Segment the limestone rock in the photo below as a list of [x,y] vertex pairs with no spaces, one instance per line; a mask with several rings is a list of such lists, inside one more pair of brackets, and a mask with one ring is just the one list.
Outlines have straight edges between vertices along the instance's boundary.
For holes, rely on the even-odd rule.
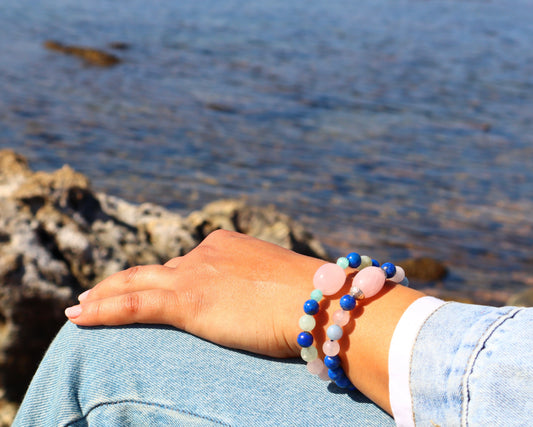
[[144,203],[140,205],[134,205],[116,197],[100,193],[98,197],[106,212],[118,220],[137,230],[138,234],[145,238],[145,244],[150,246],[154,253],[160,261],[164,261],[174,257],[184,255],[195,247],[200,242],[191,233],[189,224],[187,224],[181,216],[162,207],[151,203]]
[[32,173],[25,158],[19,155],[13,151],[8,149],[0,150],[0,197],[4,197],[10,194]]
[[220,228],[240,232],[281,246],[303,254],[324,259],[328,258],[327,254],[321,243],[317,240],[299,224],[272,206],[262,207],[248,206],[243,200],[230,200],[215,201],[205,206],[202,210],[193,212],[186,219],[200,241],[212,231]]
[[5,390],[6,399],[18,401],[22,396],[44,350],[64,321],[63,308],[73,301],[73,294],[81,290],[70,271],[67,264],[61,260],[49,245],[41,224],[26,211],[18,211],[16,216],[8,218],[5,215],[16,210],[16,201],[0,199],[3,210],[0,216],[0,233],[3,237],[0,242],[0,385]]
[[185,218],[160,206],[148,203],[135,205],[113,196],[94,192],[87,177],[66,166],[52,172],[32,172],[23,157],[9,150],[1,150],[0,155],[0,394],[8,403],[20,401],[39,362],[53,337],[65,321],[63,310],[74,302],[77,295],[109,275],[134,265],[162,263],[173,257],[184,255],[195,247],[211,231],[221,228],[243,232],[305,254],[327,258],[327,254],[318,241],[300,225],[272,207],[265,208],[248,206],[243,201],[227,200],[214,202]]
[[11,179],[15,176],[21,175],[26,177],[32,173],[28,165],[27,161],[24,157],[9,149],[4,149],[0,151],[0,180],[5,181],[3,180]]
[[0,427],[7,427],[11,426],[16,414],[19,405],[13,402],[8,401],[4,399],[0,399]]

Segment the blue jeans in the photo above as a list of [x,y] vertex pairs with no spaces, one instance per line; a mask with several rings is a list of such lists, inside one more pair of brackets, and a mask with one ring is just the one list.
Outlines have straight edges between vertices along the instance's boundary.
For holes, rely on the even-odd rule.
[[427,319],[420,330],[411,356],[410,375],[410,386],[412,397],[413,418],[416,425],[469,426],[533,426],[533,308],[499,307],[499,308],[456,303],[448,303],[441,307]]
[[308,373],[303,363],[298,360],[281,360],[262,357],[221,347],[170,327],[139,325],[85,328],[76,326],[69,322],[62,329],[52,344],[34,378],[13,426],[112,426],[125,425],[144,426],[157,425],[202,426],[224,425],[233,426],[302,426],[319,425],[381,426],[395,425],[392,418],[358,392],[347,392]]
[[[271,359],[223,348],[169,327],[134,325],[122,327],[81,328],[68,322],[53,343],[37,372],[15,421],[14,426],[155,425],[305,426],[314,425],[386,426],[395,424],[393,419],[357,392],[346,392],[309,374],[301,361]],[[531,426],[533,421],[533,308],[493,307],[448,303],[435,310],[421,325],[410,353],[408,389],[405,395],[410,394],[407,422],[401,420],[402,425],[483,426]]]

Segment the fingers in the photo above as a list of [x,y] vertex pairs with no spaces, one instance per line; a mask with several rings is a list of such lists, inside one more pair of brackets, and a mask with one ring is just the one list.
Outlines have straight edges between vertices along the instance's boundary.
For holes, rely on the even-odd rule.
[[[74,323],[84,326],[107,325],[119,325],[135,323],[169,324],[181,328],[185,325],[187,318],[178,307],[191,308],[192,304],[201,293],[184,290],[180,290],[180,283],[188,283],[180,279],[181,275],[176,268],[158,265],[136,266],[114,274],[98,284],[92,289],[83,293],[78,298],[81,304],[65,309],[65,315]],[[180,261],[176,258],[175,265]]]
[[83,293],[78,297],[79,301],[86,302],[123,294],[152,289],[171,290],[175,289],[176,283],[176,269],[167,266],[155,265],[149,265],[147,266],[137,266],[114,274],[105,279],[90,290]]
[[105,325],[120,325],[134,323],[149,323],[168,324],[179,326],[178,310],[176,310],[177,300],[176,293],[168,290],[160,289],[152,289],[122,294],[100,299],[85,301],[78,305],[66,309],[65,313],[73,323],[84,326]]

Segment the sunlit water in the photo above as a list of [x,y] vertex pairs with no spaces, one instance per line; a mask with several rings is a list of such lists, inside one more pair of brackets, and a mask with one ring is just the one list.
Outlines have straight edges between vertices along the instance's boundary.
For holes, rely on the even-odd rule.
[[[90,177],[94,187],[135,202],[152,201],[186,213],[220,197],[246,197],[252,204],[274,204],[315,232],[335,256],[353,249],[393,262],[408,256],[432,256],[449,264],[452,275],[440,286],[472,294],[479,290],[504,291],[502,298],[533,284],[533,48],[533,4],[528,1],[387,1],[371,0],[322,2],[286,1],[129,1],[3,0],[0,5],[0,148],[11,147],[28,157],[34,169],[53,170],[67,163]],[[42,42],[48,39],[110,50],[107,43],[118,41],[129,43],[131,49],[115,52],[125,62],[109,70],[88,66],[77,59],[43,49]]]

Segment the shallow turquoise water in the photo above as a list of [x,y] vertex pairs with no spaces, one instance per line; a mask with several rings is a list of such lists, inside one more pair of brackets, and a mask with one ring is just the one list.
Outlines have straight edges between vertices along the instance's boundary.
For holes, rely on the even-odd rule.
[[[533,229],[533,55],[532,4],[526,1],[491,2],[475,1],[338,1],[316,4],[300,1],[160,1],[156,2],[126,1],[5,0],[0,7],[0,148],[12,147],[28,157],[34,169],[52,170],[66,163],[91,177],[94,187],[134,201],[153,201],[185,213],[220,197],[244,197],[257,204],[273,203],[315,231],[336,256],[353,248],[392,261],[408,256],[431,255],[451,264],[452,276],[442,285],[450,289],[517,291],[531,284]],[[125,62],[113,69],[99,69],[42,48],[45,39],[103,48],[111,41],[127,41],[131,49],[116,52]]]

